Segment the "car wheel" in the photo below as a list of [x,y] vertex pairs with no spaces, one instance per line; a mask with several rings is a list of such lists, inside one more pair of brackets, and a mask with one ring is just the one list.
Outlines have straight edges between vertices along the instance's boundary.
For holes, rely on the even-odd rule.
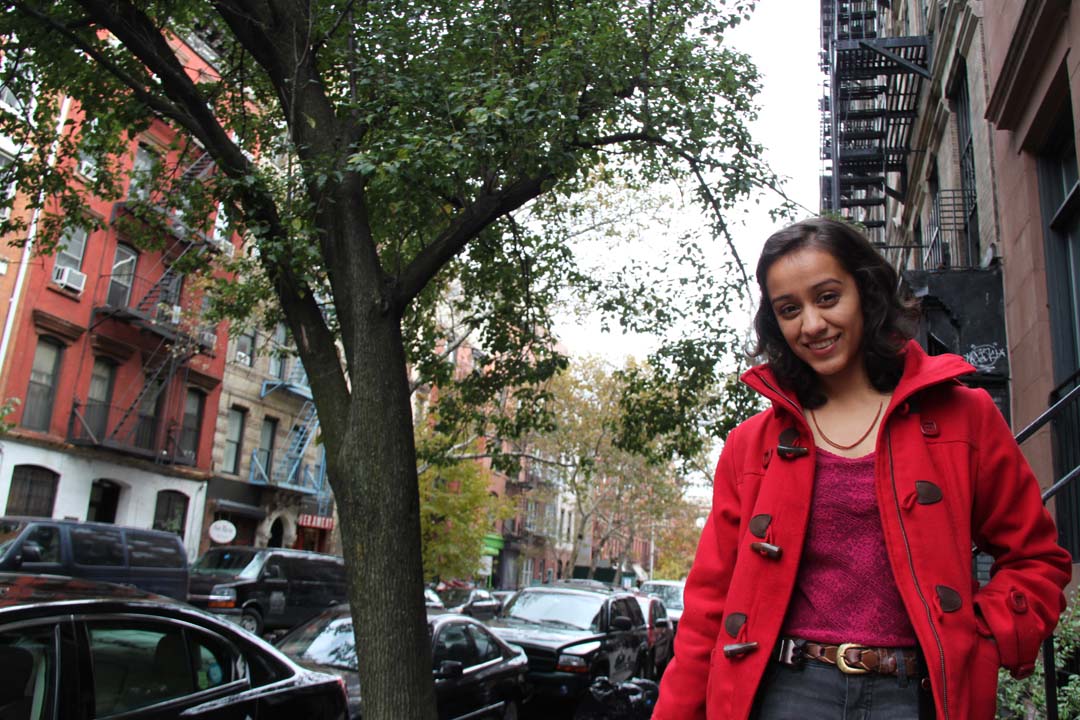
[[253,608],[245,608],[239,620],[239,625],[246,630],[256,635],[260,635],[263,628],[263,623],[262,618],[259,612]]
[[502,720],[518,720],[519,716],[517,702],[511,698],[506,704],[502,716]]

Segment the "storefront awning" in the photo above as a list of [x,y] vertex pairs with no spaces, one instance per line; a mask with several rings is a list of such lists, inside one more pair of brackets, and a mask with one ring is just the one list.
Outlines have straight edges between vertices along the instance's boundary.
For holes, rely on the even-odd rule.
[[264,509],[260,507],[226,499],[217,499],[215,508],[217,512],[224,513],[261,520],[266,517],[267,513]]

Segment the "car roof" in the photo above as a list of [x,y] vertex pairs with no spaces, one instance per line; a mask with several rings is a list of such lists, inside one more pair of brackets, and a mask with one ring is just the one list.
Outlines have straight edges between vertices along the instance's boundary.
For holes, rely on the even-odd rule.
[[642,583],[642,587],[649,585],[660,586],[685,587],[685,581],[669,580],[649,580]]
[[568,595],[609,597],[617,595],[627,595],[628,593],[614,590],[610,588],[604,587],[580,586],[568,584],[551,584],[553,585],[532,586],[524,588],[517,592],[526,593],[566,594]]
[[0,573],[0,611],[13,607],[23,607],[31,603],[38,605],[77,601],[138,601],[169,606],[183,605],[174,599],[146,592],[132,587],[71,577],[44,574]]
[[41,523],[107,529],[118,529],[128,531],[134,531],[172,537],[179,539],[179,535],[170,531],[100,522],[29,516],[8,515],[0,517],[0,522],[37,523]]

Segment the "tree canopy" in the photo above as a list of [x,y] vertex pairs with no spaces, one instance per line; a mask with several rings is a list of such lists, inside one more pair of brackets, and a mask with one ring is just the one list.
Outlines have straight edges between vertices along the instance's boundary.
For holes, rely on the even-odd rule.
[[[340,0],[15,0],[0,15],[1,81],[25,102],[17,112],[0,113],[0,132],[21,149],[0,175],[41,211],[40,248],[56,247],[65,224],[102,222],[82,212],[89,195],[118,200],[125,193],[131,138],[149,128],[151,117],[175,129],[178,140],[144,179],[154,190],[129,204],[141,221],[140,243],[160,242],[162,203],[177,211],[191,230],[209,231],[211,209],[222,206],[251,249],[225,265],[232,275],[217,278],[203,264],[210,254],[191,254],[184,270],[206,276],[219,313],[240,316],[270,299],[295,340],[319,413],[331,484],[337,498],[361,655],[359,665],[367,718],[435,717],[423,604],[417,460],[410,412],[408,366],[439,383],[452,381],[441,346],[438,306],[448,297],[491,361],[458,381],[460,405],[439,410],[446,423],[497,424],[497,434],[521,432],[526,423],[541,423],[542,382],[564,364],[549,331],[554,300],[569,287],[588,298],[614,322],[639,330],[694,326],[695,334],[657,357],[669,378],[706,376],[733,346],[724,320],[743,270],[732,255],[728,268],[709,268],[701,243],[730,243],[725,213],[739,200],[773,180],[748,129],[758,77],[748,58],[727,46],[724,34],[752,10],[749,0],[650,0],[639,2]],[[608,284],[580,271],[569,243],[587,189],[615,185],[642,190],[659,182],[677,187],[709,214],[711,226],[647,273],[631,268]],[[511,386],[517,413],[493,419],[485,409]],[[27,229],[19,214],[0,221],[0,233],[17,238]],[[55,122],[64,97],[78,108],[58,136]],[[188,171],[206,157],[216,170],[191,183]],[[82,158],[99,168],[88,184],[75,172]],[[191,52],[208,57],[213,71],[195,71]],[[393,638],[364,629],[387,625],[399,630]],[[671,406],[684,415],[693,401]]]

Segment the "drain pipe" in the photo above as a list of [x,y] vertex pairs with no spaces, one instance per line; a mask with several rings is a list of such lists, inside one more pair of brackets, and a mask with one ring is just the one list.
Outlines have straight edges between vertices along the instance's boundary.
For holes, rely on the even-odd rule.
[[[33,213],[24,245],[15,285],[4,324],[3,332],[0,338],[0,376],[2,376],[10,343],[17,317],[22,292],[32,251],[41,209],[37,208]],[[57,158],[59,142],[65,125],[71,102],[70,96],[65,96],[61,108],[57,125],[56,136],[47,159],[47,163],[50,168],[54,166]]]

